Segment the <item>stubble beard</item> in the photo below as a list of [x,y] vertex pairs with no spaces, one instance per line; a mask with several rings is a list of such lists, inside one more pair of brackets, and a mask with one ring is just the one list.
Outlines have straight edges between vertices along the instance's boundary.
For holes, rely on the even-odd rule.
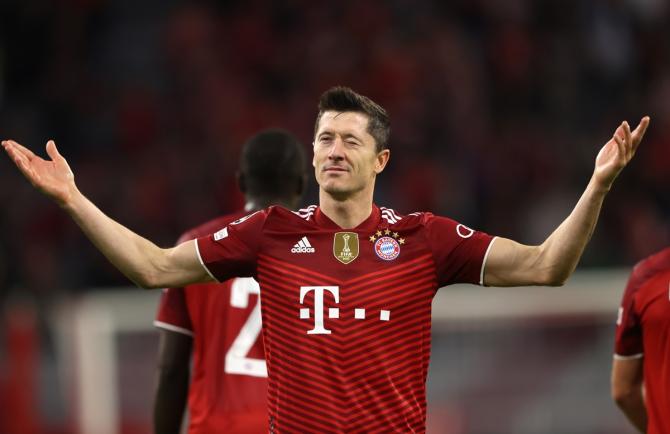
[[360,191],[364,190],[365,185],[353,184],[347,183],[347,185],[340,185],[336,182],[326,182],[320,185],[320,187],[324,192],[334,199],[338,201],[342,201],[346,200],[350,198]]

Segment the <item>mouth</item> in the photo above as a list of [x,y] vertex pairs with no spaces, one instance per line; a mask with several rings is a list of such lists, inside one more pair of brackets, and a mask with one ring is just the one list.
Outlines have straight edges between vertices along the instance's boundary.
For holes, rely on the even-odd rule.
[[342,173],[350,171],[346,168],[339,166],[327,166],[322,169],[323,172],[330,173]]

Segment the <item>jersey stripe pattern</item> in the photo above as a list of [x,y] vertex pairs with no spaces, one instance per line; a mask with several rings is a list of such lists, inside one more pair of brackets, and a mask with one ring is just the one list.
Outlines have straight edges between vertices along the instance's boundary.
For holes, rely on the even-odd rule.
[[[275,417],[277,432],[334,432],[333,427],[347,427],[346,432],[389,432],[389,428],[398,432],[421,432],[425,422],[425,379],[428,365],[430,342],[430,312],[435,282],[434,268],[427,255],[382,272],[373,272],[347,281],[343,281],[266,256],[260,256],[258,276],[268,290],[263,294],[266,314],[262,319],[267,323],[265,338],[267,362],[278,375],[271,375],[269,406]],[[340,295],[340,304],[324,302],[324,311],[339,309],[337,305],[366,306],[364,318],[354,319],[355,308],[338,314],[339,321],[327,324],[332,334],[315,337],[320,341],[318,349],[314,348],[315,336],[304,333],[309,324],[300,319],[293,307],[284,303],[279,295],[304,285],[311,286],[337,286],[348,291]],[[390,306],[402,306],[393,310],[393,321],[381,321],[380,312]],[[273,382],[272,378],[282,378],[282,382]],[[283,318],[274,324],[273,318]],[[334,370],[337,375],[327,375]],[[368,327],[360,327],[363,321]]]
[[370,217],[356,228],[344,230],[332,222],[315,206],[293,213],[278,207],[273,207],[238,224],[229,225],[226,237],[216,241],[213,236],[198,239],[199,252],[207,269],[220,280],[234,273],[247,273],[258,280],[260,286],[263,336],[268,373],[269,432],[277,433],[425,433],[426,407],[425,386],[430,354],[432,299],[438,287],[453,282],[479,283],[486,249],[491,241],[491,236],[466,229],[451,220],[422,213],[402,217],[392,210],[375,206]]

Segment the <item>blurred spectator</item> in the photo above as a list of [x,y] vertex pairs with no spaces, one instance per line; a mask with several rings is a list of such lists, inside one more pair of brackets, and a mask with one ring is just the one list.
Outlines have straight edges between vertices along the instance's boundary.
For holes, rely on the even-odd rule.
[[[14,137],[36,149],[52,137],[75,168],[87,193],[103,210],[140,233],[167,246],[183,229],[209,217],[239,208],[243,202],[234,185],[234,167],[242,140],[258,129],[280,126],[296,132],[303,142],[310,144],[318,94],[334,84],[350,85],[390,109],[392,124],[390,171],[380,178],[377,201],[404,212],[426,210],[459,218],[478,228],[529,243],[541,241],[555,214],[563,216],[576,199],[591,170],[594,153],[609,137],[611,127],[626,118],[634,125],[643,114],[650,114],[654,122],[639,156],[606,203],[601,223],[581,265],[623,265],[670,242],[667,226],[670,198],[665,190],[670,136],[669,82],[670,54],[661,41],[670,40],[667,6],[659,0],[581,2],[550,0],[412,2],[408,0],[323,3],[304,0],[220,2],[70,0],[61,2],[7,0],[0,7],[0,128],[3,137]],[[30,206],[7,201],[0,218],[0,288],[20,285],[33,291],[76,290],[91,287],[128,284],[46,200],[30,195]],[[21,201],[26,187],[7,159],[0,159],[0,196]]]

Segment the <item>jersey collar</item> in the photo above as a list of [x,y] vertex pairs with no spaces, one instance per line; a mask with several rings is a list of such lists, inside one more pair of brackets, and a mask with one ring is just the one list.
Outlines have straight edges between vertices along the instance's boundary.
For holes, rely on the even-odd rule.
[[[354,231],[359,231],[363,232],[375,230],[378,228],[381,217],[381,211],[373,202],[371,213],[369,217],[357,226],[349,230]],[[314,215],[314,219],[318,226],[329,229],[344,230],[334,222],[321,211],[320,207],[318,206]]]

